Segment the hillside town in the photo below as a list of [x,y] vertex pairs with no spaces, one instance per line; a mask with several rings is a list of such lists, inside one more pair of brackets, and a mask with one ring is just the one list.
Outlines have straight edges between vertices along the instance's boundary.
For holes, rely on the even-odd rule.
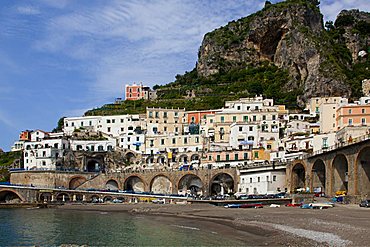
[[[370,111],[370,80],[363,80],[363,92],[365,96],[354,102],[342,97],[323,97],[311,98],[302,112],[290,111],[283,105],[275,105],[273,99],[268,99],[258,96],[231,101],[226,101],[223,108],[198,111],[188,111],[181,109],[146,108],[146,114],[69,117],[65,118],[62,132],[52,133],[41,130],[22,131],[19,140],[12,146],[12,151],[23,151],[23,165],[21,169],[32,171],[40,170],[109,173],[164,171],[236,168],[239,176],[238,187],[233,191],[242,194],[270,194],[289,191],[286,181],[286,167],[288,163],[306,156],[334,148],[345,143],[350,143],[357,138],[369,135]],[[155,99],[156,92],[148,87],[134,84],[126,86],[126,100]],[[324,188],[316,187],[314,192],[321,192]],[[294,190],[310,190],[298,187]]]

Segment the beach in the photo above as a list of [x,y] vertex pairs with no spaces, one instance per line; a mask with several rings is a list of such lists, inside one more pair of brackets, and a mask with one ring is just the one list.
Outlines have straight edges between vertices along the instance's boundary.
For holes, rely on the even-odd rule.
[[139,203],[141,204],[67,204],[57,207],[61,210],[99,211],[108,213],[123,212],[152,218],[154,222],[158,220],[164,223],[178,227],[189,228],[211,231],[229,238],[243,240],[247,245],[294,246],[368,246],[370,242],[369,228],[370,222],[370,208],[361,208],[357,205],[341,205],[328,209],[304,209],[287,207],[273,208],[266,206],[260,209],[227,208],[205,204],[188,204],[184,205]]

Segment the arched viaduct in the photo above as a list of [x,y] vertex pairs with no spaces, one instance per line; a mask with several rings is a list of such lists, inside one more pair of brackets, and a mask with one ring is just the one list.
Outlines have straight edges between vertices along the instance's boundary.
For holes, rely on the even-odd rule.
[[[115,173],[107,174],[101,173],[97,174],[91,173],[81,173],[41,171],[13,172],[11,175],[11,184],[30,185],[40,188],[52,188],[84,190],[89,190],[94,189],[112,191],[120,190],[123,191],[146,192],[152,192],[158,194],[188,194],[205,195],[205,196],[230,193],[236,192],[238,181],[237,169],[229,168],[231,169],[212,169],[181,171],[155,171],[124,173]],[[49,200],[52,196],[45,191],[44,196]],[[72,200],[69,195],[64,195],[64,199]]]
[[287,179],[287,187],[292,191],[298,188],[308,189],[311,191],[317,190],[318,187],[329,196],[334,196],[336,191],[346,191],[349,196],[359,197],[363,198],[370,195],[370,140],[367,140],[330,150],[323,150],[318,154],[311,155],[301,160],[297,160],[287,165],[286,175]]

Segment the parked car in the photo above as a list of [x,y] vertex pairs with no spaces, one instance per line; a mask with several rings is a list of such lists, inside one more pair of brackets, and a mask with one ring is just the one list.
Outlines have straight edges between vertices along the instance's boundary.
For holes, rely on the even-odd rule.
[[370,207],[370,199],[368,199],[361,201],[362,202],[358,205],[361,207]]

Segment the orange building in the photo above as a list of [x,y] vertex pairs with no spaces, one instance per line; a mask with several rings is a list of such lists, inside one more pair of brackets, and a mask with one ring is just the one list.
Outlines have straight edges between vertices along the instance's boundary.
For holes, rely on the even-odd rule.
[[214,111],[206,110],[208,111],[188,111],[187,114],[187,123],[189,124],[193,123],[194,124],[199,124],[201,120],[201,119],[205,119],[206,116],[210,114],[214,114],[216,112]]
[[30,141],[31,139],[31,131],[27,130],[25,131],[23,131],[20,133],[19,140],[24,141]]
[[370,104],[347,104],[349,105],[345,105],[338,108],[336,114],[336,118],[337,130],[343,129],[344,127],[349,126],[363,126],[370,125]]

